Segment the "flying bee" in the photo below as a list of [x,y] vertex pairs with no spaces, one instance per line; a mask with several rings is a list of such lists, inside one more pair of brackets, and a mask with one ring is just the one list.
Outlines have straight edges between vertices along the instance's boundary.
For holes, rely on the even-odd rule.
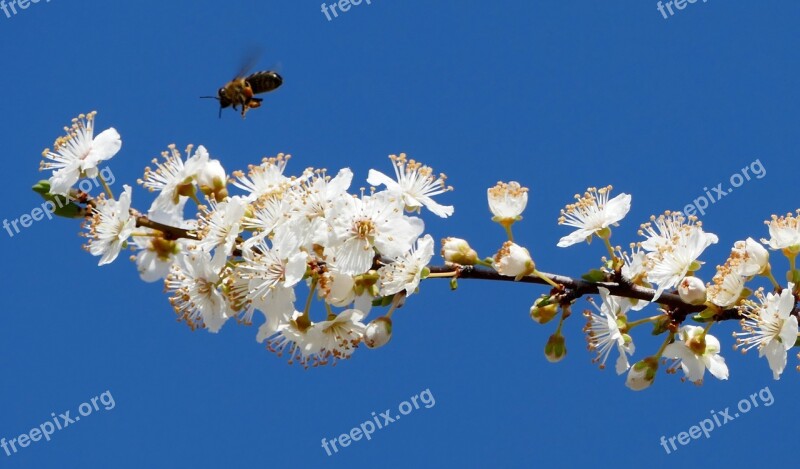
[[222,109],[232,106],[236,111],[241,105],[241,115],[243,119],[249,109],[260,107],[263,100],[262,98],[256,98],[255,95],[272,91],[280,87],[283,81],[282,77],[277,73],[273,71],[261,71],[253,73],[247,76],[242,76],[247,72],[243,70],[237,77],[232,80],[218,90],[218,96],[205,96],[201,98],[217,99],[220,104],[219,114],[221,118]]

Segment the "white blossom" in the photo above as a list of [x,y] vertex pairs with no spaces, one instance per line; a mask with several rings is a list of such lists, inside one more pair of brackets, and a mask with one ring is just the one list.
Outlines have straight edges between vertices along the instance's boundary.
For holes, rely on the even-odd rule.
[[557,247],[567,247],[589,239],[594,235],[598,235],[610,226],[616,226],[629,212],[631,205],[631,195],[623,193],[609,200],[612,186],[608,186],[600,189],[592,188],[587,189],[583,196],[575,195],[576,203],[567,205],[561,212],[558,223],[576,228],[572,233],[561,238]]
[[712,375],[721,380],[727,380],[729,375],[728,368],[723,357],[719,353],[721,349],[719,341],[713,336],[706,333],[703,339],[703,328],[698,326],[686,325],[680,328],[675,341],[667,346],[664,351],[664,357],[676,359],[685,374],[686,379],[697,384],[702,383],[705,370],[708,369]]
[[736,346],[744,351],[757,347],[759,351],[759,357],[766,356],[775,380],[779,379],[787,364],[787,352],[794,346],[798,336],[798,321],[796,316],[791,314],[795,306],[795,299],[792,293],[795,284],[789,283],[788,288],[783,289],[780,294],[768,293],[765,298],[762,292],[758,292],[760,304],[749,300],[742,309],[743,318],[741,322],[743,332],[733,334],[738,337]]
[[412,159],[407,160],[405,153],[390,156],[397,181],[393,180],[384,174],[373,169],[369,171],[367,182],[373,186],[384,185],[389,193],[402,197],[406,210],[419,212],[423,205],[437,216],[445,218],[453,214],[454,208],[450,206],[443,206],[434,201],[432,197],[453,190],[451,186],[446,185],[446,177],[443,173],[435,177],[432,169]]
[[127,246],[127,241],[136,226],[136,220],[130,214],[131,194],[131,186],[124,185],[124,192],[120,195],[119,200],[107,199],[103,193],[95,200],[95,205],[91,210],[91,218],[89,222],[89,232],[85,235],[88,239],[87,249],[93,256],[102,256],[98,265],[104,265],[113,262],[119,254],[121,249]]
[[97,112],[91,112],[86,115],[82,114],[72,120],[72,124],[69,128],[65,128],[66,135],[58,138],[54,143],[53,150],[47,149],[43,151],[42,155],[45,160],[40,163],[40,170],[54,170],[52,175],[49,179],[51,194],[68,195],[69,191],[81,177],[94,178],[98,176],[98,171],[97,167],[100,162],[111,159],[120,149],[122,144],[120,134],[112,127],[94,137],[94,119]]

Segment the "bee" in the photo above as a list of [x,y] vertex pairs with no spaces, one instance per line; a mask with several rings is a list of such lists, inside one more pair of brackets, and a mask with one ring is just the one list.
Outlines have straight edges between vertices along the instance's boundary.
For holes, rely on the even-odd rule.
[[283,79],[277,72],[271,71],[260,71],[244,76],[247,71],[245,66],[235,78],[219,89],[217,97],[211,96],[204,96],[201,98],[206,98],[217,99],[220,104],[219,116],[221,117],[222,109],[232,106],[236,111],[241,105],[241,116],[244,119],[248,109],[260,107],[263,99],[254,97],[255,95],[272,91],[276,89],[282,85]]

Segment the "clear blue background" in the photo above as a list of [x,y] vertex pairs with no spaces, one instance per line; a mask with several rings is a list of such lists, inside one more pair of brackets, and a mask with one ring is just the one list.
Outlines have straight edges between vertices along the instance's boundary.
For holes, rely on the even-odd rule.
[[[711,207],[703,220],[721,241],[705,255],[707,280],[738,238],[766,236],[763,219],[797,208],[799,3],[788,1],[697,2],[665,21],[652,0],[483,2],[372,0],[328,22],[314,1],[155,1],[56,0],[34,4],[10,19],[0,13],[0,137],[4,178],[2,218],[15,219],[41,202],[29,187],[39,178],[40,153],[77,113],[98,109],[98,128],[117,127],[124,147],[111,163],[118,188],[141,177],[143,166],[169,144],[203,143],[231,171],[278,152],[292,153],[291,172],[307,167],[352,168],[362,186],[369,167],[391,172],[386,155],[403,151],[445,173],[456,190],[439,200],[456,206],[455,216],[445,221],[426,216],[427,230],[436,237],[466,236],[483,256],[492,254],[503,240],[502,230],[490,222],[484,192],[498,180],[516,179],[531,188],[529,208],[515,231],[543,270],[577,275],[595,266],[603,252],[600,243],[559,250],[554,244],[569,230],[556,224],[559,209],[587,187],[610,184],[633,195],[633,209],[613,237],[616,244],[634,242],[639,223],[666,209],[678,209],[759,157],[767,171]],[[665,466],[679,464],[791,464],[797,418],[797,359],[793,350],[783,380],[774,383],[765,360],[732,351],[734,323],[714,328],[732,371],[728,383],[710,379],[700,388],[661,373],[652,389],[634,394],[611,369],[600,371],[590,362],[577,313],[565,326],[570,354],[564,362],[552,366],[541,353],[554,327],[532,324],[527,309],[542,287],[463,281],[455,294],[444,281],[428,281],[397,315],[391,345],[376,351],[361,349],[337,367],[304,371],[270,354],[254,341],[256,330],[230,323],[216,336],[178,325],[160,284],[143,284],[125,255],[106,268],[82,250],[77,220],[39,221],[13,238],[1,231],[4,293],[0,305],[0,436],[10,439],[104,391],[114,394],[116,409],[96,413],[9,458],[0,452],[0,467],[490,467]],[[260,68],[276,68],[286,84],[243,121],[231,110],[219,121],[215,102],[196,98],[213,92],[234,74],[246,50],[261,46]],[[659,444],[661,435],[672,436],[768,385],[776,399],[668,456]],[[320,444],[427,388],[437,400],[433,408],[420,410],[329,457]],[[657,343],[642,329],[636,359],[655,351]],[[146,210],[151,196],[136,186],[134,204]]]

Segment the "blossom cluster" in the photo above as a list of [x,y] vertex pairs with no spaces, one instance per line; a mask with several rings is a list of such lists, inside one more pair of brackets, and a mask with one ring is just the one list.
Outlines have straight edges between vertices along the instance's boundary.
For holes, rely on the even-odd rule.
[[[304,366],[322,365],[348,358],[362,342],[371,347],[383,346],[391,337],[391,314],[418,286],[434,253],[433,237],[424,233],[424,221],[416,215],[424,208],[443,218],[453,214],[453,207],[437,203],[431,198],[453,189],[446,185],[446,176],[402,154],[390,156],[396,179],[371,169],[367,181],[374,188],[350,194],[353,173],[345,167],[332,177],[323,169],[307,168],[294,177],[285,173],[291,156],[280,154],[229,176],[218,159],[213,159],[205,146],[187,147],[184,155],[171,144],[137,182],[156,195],[145,217],[131,208],[132,189],[128,185],[116,200],[110,190],[92,200],[86,232],[88,252],[100,258],[100,266],[114,261],[127,246],[137,252],[132,257],[144,282],[163,280],[178,318],[192,328],[218,332],[232,317],[249,326],[257,312],[263,319],[255,337],[272,351]],[[113,128],[94,136],[94,112],[75,119],[66,136],[56,140],[55,151],[45,150],[45,158],[58,164],[44,164],[41,169],[54,169],[49,181],[51,193],[66,194],[80,178],[97,176],[96,163],[111,159],[121,148],[120,136]],[[388,313],[366,324],[373,303],[392,306]],[[298,310],[296,288],[304,283],[309,290],[307,301]],[[310,307],[315,297],[323,306],[315,319]],[[230,196],[229,184],[242,193]],[[186,204],[198,205],[191,213]]]
[[[504,228],[506,237],[493,256],[483,258],[463,239],[449,237],[440,242],[445,266],[430,266],[435,243],[419,216],[424,209],[446,219],[454,210],[432,199],[452,190],[443,175],[403,154],[390,156],[394,177],[370,169],[366,181],[371,187],[350,193],[354,175],[347,167],[332,175],[324,169],[307,168],[294,175],[286,174],[290,156],[281,154],[229,174],[204,146],[188,146],[183,153],[171,144],[137,182],[156,195],[146,214],[132,208],[132,188],[126,185],[117,199],[96,168],[121,150],[121,137],[113,127],[94,136],[95,113],[79,116],[43,155],[42,170],[53,170],[51,177],[36,187],[48,186],[51,197],[66,196],[85,204],[87,249],[102,265],[111,263],[129,247],[141,278],[148,283],[163,280],[174,311],[190,328],[218,332],[231,318],[244,325],[259,323],[256,339],[273,352],[305,367],[328,364],[349,358],[361,343],[372,349],[390,342],[393,314],[426,278],[448,278],[454,290],[460,277],[540,283],[553,287],[534,301],[529,316],[542,325],[559,318],[557,327],[545,346],[545,357],[553,363],[565,358],[567,350],[562,328],[578,298],[595,293],[600,297],[584,312],[586,341],[602,369],[613,353],[617,375],[627,373],[626,386],[637,391],[649,387],[663,363],[668,374],[683,371],[683,379],[700,385],[706,372],[723,381],[730,375],[720,340],[709,333],[713,325],[728,319],[739,319],[741,329],[734,333],[735,347],[745,352],[756,347],[778,380],[788,364],[788,352],[798,340],[798,300],[800,296],[800,273],[795,262],[800,250],[800,211],[766,221],[770,238],[738,240],[709,282],[699,276],[705,251],[720,240],[695,217],[669,210],[639,226],[638,239],[625,250],[611,243],[612,233],[629,214],[633,198],[626,192],[612,197],[612,187],[589,188],[561,211],[558,223],[574,229],[556,243],[559,248],[599,239],[606,249],[599,266],[578,279],[540,272],[529,249],[515,242],[512,229],[527,208],[529,189],[516,182],[500,182],[486,191],[492,220]],[[655,335],[665,336],[660,349],[632,364],[629,360],[636,352],[632,330],[650,324]],[[106,192],[95,197],[76,192],[75,183],[86,177],[99,177]],[[778,282],[772,274],[771,253],[779,252],[788,259],[787,283]],[[634,317],[651,304],[660,309],[655,316]],[[372,307],[388,307],[388,311],[367,323]],[[754,286],[757,279],[771,286],[771,292]],[[308,297],[298,299],[299,286]]]
[[[601,268],[584,276],[595,283],[602,302],[584,313],[588,323],[584,329],[590,349],[597,352],[596,362],[603,368],[612,351],[617,351],[616,371],[619,375],[628,372],[626,383],[631,389],[640,390],[650,386],[661,361],[671,361],[668,373],[680,368],[688,381],[701,384],[706,370],[719,379],[728,379],[729,371],[721,352],[721,341],[707,332],[721,317],[732,311],[741,318],[742,332],[734,332],[736,347],[745,351],[757,347],[760,356],[766,356],[775,379],[779,379],[787,364],[787,353],[798,340],[797,300],[799,272],[794,261],[800,250],[800,212],[767,220],[770,237],[759,242],[751,238],[735,242],[728,260],[718,268],[711,282],[705,282],[696,274],[703,264],[700,259],[707,248],[720,240],[716,235],[705,231],[696,217],[685,217],[682,213],[668,211],[642,224],[638,233],[643,239],[631,244],[628,252],[611,245],[612,228],[619,225],[631,209],[631,195],[623,193],[611,198],[612,186],[590,189],[562,210],[558,222],[575,229],[558,242],[558,247],[568,247],[597,237],[605,243],[609,257],[604,259]],[[528,250],[512,242],[511,225],[522,217],[528,198],[527,190],[515,182],[501,183],[488,192],[489,204],[495,220],[506,229],[509,239],[498,252],[491,265],[500,274],[519,280],[526,276],[546,277],[538,272]],[[567,354],[561,327],[573,302],[560,285],[555,284],[552,292],[536,300],[531,308],[531,317],[538,323],[547,323],[556,317],[559,306],[563,311],[556,333],[549,340],[544,352],[549,361],[560,361]],[[658,353],[631,365],[627,359],[636,351],[630,330],[644,324],[653,324],[656,332],[668,334]],[[685,318],[689,311],[662,305],[660,315],[629,321],[629,315],[660,299],[666,293],[677,295],[684,306],[700,313],[693,318],[706,325],[681,324],[675,317]],[[789,260],[788,285],[783,286],[772,277],[769,251],[765,246],[786,256]],[[649,302],[632,296],[615,296],[603,285],[610,282],[654,292]],[[753,293],[746,285],[760,275],[771,281],[775,291],[765,295],[762,288],[755,292],[756,301],[750,298]]]

